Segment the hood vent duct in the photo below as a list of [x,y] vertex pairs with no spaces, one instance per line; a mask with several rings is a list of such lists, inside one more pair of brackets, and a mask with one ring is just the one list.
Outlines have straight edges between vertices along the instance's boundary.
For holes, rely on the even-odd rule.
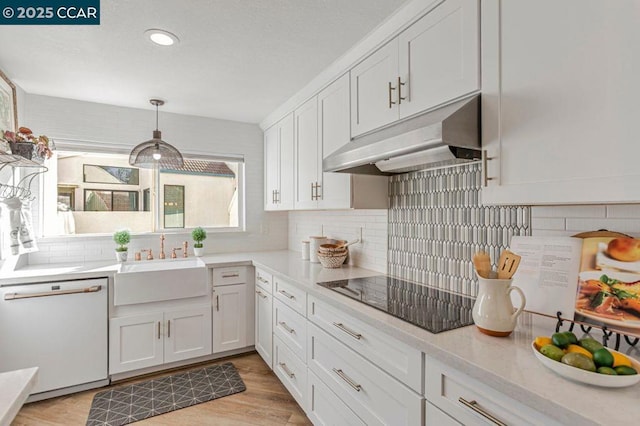
[[361,174],[388,175],[440,167],[478,160],[481,156],[480,127],[480,96],[476,95],[379,130],[356,138],[323,160],[323,171],[328,172],[340,172]]

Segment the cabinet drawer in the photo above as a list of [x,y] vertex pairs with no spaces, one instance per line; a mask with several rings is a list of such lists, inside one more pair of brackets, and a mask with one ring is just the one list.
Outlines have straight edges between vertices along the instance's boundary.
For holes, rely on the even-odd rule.
[[244,265],[236,267],[214,268],[212,273],[213,275],[212,281],[214,286],[221,286],[235,284],[241,284],[246,283],[247,269]]
[[336,395],[362,419],[367,425],[422,425],[423,414],[423,398],[323,331],[312,323],[308,323],[308,367],[325,383],[335,391]]
[[278,277],[273,278],[274,284],[274,295],[276,299],[281,301],[293,309],[301,315],[306,316],[306,291],[293,284],[290,283]]
[[306,411],[307,371],[306,364],[302,361],[276,336],[274,336],[273,366],[273,370],[281,381],[292,395],[300,406]]
[[314,425],[329,426],[337,425],[352,426],[365,426],[366,424],[350,409],[310,370],[308,370],[307,382],[308,384],[307,389],[308,403],[306,411],[307,415]]
[[437,407],[432,404],[428,401],[425,401],[425,426],[460,426],[461,424],[445,413]]
[[503,423],[511,425],[558,425],[561,424],[482,383],[428,356],[425,360],[426,366],[426,386],[425,395],[427,400],[461,423],[467,425],[493,425]]
[[345,344],[397,379],[401,381],[418,393],[422,393],[423,385],[422,352],[409,346],[365,323],[309,295],[308,319]]
[[273,333],[281,339],[284,343],[288,345],[289,349],[299,357],[302,361],[306,363],[306,341],[307,337],[306,326],[307,320],[299,314],[288,307],[278,300],[275,300],[273,304]]
[[260,269],[256,268],[255,273],[255,284],[267,292],[267,293],[272,294],[273,292],[273,275]]

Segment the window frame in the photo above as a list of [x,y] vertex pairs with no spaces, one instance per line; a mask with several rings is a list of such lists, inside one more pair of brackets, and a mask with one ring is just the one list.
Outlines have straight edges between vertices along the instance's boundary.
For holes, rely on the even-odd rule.
[[[85,188],[83,191],[83,212],[92,212],[111,211],[113,212],[118,211],[135,212],[140,211],[140,199],[139,192],[134,190],[121,190],[107,189]],[[99,192],[110,193],[110,199],[111,210],[93,210],[87,209],[87,191],[95,192]],[[135,194],[135,210],[114,210],[114,193],[118,193]]]

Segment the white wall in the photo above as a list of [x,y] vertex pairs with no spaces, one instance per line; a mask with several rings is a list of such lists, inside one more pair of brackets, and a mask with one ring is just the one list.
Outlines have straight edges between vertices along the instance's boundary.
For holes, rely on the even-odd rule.
[[640,237],[640,204],[618,204],[618,205],[556,206],[532,206],[532,221],[533,235],[546,236],[570,236],[582,232],[603,229],[625,233],[635,237]]
[[362,233],[362,243],[350,246],[350,259],[348,263],[383,273],[386,273],[387,265],[387,230],[388,210],[370,210],[316,211],[289,211],[289,250],[296,251],[301,251],[301,241],[308,240],[310,236],[325,236],[329,238],[341,239],[352,241],[360,237],[360,229]]
[[[263,135],[261,129],[254,124],[167,113],[160,111],[159,124],[163,139],[185,152],[204,152],[214,154],[244,154],[246,167],[245,182],[246,216],[246,233],[232,234],[227,233],[211,234],[204,244],[207,253],[219,252],[287,249],[287,214],[283,212],[263,212]],[[132,148],[138,143],[150,139],[155,128],[155,112],[149,104],[149,109],[134,109],[52,97],[26,94],[20,106],[24,112],[20,118],[20,123],[31,128],[35,133],[44,134],[54,139],[64,139],[95,143],[104,146],[126,145]],[[100,260],[113,258],[113,243],[110,236],[92,238],[82,237],[60,237],[39,242],[40,252],[30,255],[29,263],[49,263],[67,261]],[[149,246],[155,249],[160,245],[157,236],[134,236],[130,247],[134,249]],[[176,239],[175,243],[192,239],[185,233],[166,237]],[[140,105],[147,107],[148,101],[141,98]]]

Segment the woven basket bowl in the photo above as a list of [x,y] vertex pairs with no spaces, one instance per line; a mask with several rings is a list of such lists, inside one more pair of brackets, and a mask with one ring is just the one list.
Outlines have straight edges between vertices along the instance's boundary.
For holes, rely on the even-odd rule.
[[323,244],[319,246],[319,253],[328,254],[341,254],[345,253],[348,249],[342,246],[343,245],[331,244]]
[[323,267],[328,268],[340,268],[344,262],[347,256],[347,252],[342,254],[334,255],[329,255],[318,252],[318,258]]

